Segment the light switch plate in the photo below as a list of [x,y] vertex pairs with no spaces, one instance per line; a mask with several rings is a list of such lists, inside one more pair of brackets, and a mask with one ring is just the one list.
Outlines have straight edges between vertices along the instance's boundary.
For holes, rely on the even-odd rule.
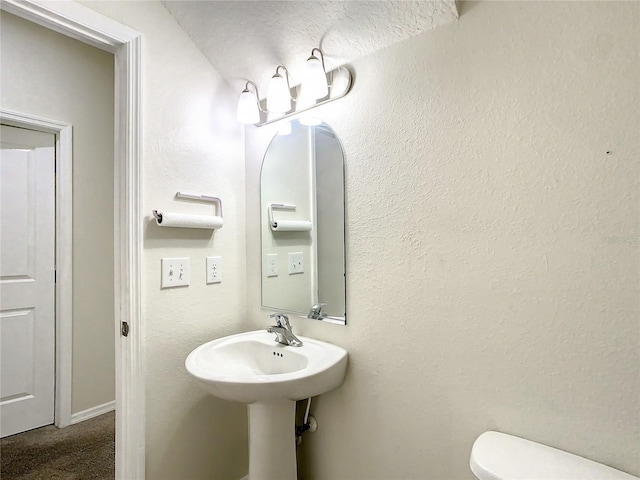
[[206,281],[207,284],[222,283],[222,257],[218,256],[212,257],[206,257],[206,270],[207,274]]
[[168,288],[182,286],[188,286],[190,283],[190,258],[161,258],[161,288]]
[[303,273],[304,271],[303,252],[292,252],[288,254],[288,262],[289,274],[296,274]]
[[278,275],[278,254],[274,253],[275,254],[267,254],[267,277],[277,277]]

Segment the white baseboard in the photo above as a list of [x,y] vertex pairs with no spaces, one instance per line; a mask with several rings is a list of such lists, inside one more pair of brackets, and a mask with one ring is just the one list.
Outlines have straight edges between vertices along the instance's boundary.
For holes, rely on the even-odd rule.
[[75,424],[95,417],[111,411],[115,410],[115,400],[101,405],[96,406],[86,410],[72,414],[71,419],[71,424]]

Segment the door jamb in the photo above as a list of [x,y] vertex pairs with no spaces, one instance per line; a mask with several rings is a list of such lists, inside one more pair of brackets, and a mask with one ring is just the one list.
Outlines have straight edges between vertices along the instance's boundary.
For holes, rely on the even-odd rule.
[[[141,103],[142,99],[142,36],[139,32],[73,1],[50,2],[39,0],[1,0],[0,8],[27,20],[114,54],[115,60],[115,79],[114,200],[114,246],[116,357],[116,480],[145,479],[145,423],[144,338],[141,298],[141,265],[142,213],[141,209],[142,165],[141,153],[142,119]],[[121,337],[121,325],[125,320],[129,326],[129,337]]]

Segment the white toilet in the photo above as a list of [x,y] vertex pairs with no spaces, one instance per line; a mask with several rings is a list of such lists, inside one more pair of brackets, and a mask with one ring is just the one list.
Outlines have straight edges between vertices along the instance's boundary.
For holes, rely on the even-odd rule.
[[470,467],[475,476],[480,480],[640,480],[639,478],[607,466],[570,453],[507,434],[492,431],[488,431],[479,436],[473,446],[470,457]]

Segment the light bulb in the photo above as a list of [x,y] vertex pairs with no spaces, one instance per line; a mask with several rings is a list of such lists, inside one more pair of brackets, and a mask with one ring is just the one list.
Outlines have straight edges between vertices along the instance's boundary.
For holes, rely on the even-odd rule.
[[299,117],[299,120],[300,124],[311,127],[316,126],[317,126],[323,123],[322,120],[314,116],[308,114],[304,114]]
[[291,134],[292,132],[292,127],[291,122],[288,122],[282,126],[278,131],[278,135],[282,136],[286,136]]
[[291,97],[288,83],[286,79],[276,72],[276,73],[272,78],[269,84],[267,96],[267,108],[270,112],[279,113],[285,113],[291,110]]
[[326,97],[329,93],[326,73],[323,65],[320,59],[314,55],[311,55],[308,59],[305,65],[305,69],[304,80],[302,86],[302,90],[307,90],[314,99],[320,99]]
[[237,116],[238,121],[245,124],[255,124],[260,122],[260,113],[258,103],[257,95],[246,88],[241,94],[238,101]]

